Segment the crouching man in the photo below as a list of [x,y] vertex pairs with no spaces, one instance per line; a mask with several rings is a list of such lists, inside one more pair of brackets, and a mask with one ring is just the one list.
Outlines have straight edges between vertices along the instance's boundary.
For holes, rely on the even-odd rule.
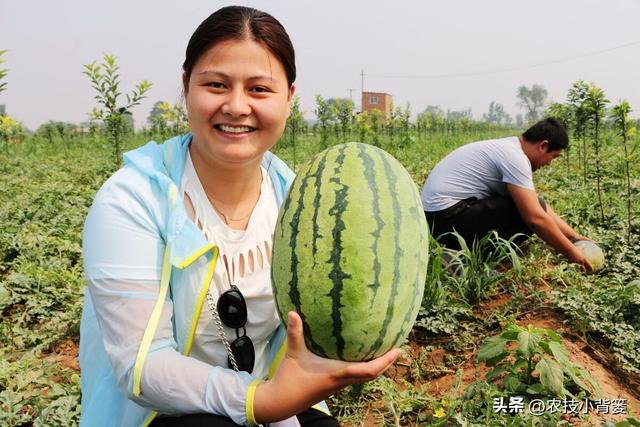
[[553,209],[538,196],[533,183],[533,171],[549,164],[568,146],[568,135],[563,126],[555,119],[549,118],[535,124],[520,136],[471,143],[458,148],[441,160],[430,173],[424,185],[421,197],[427,220],[434,236],[439,237],[439,242],[452,249],[460,249],[456,237],[446,233],[455,231],[460,234],[468,245],[495,229],[500,237],[508,239],[519,233],[523,233],[524,237],[516,238],[516,243],[520,243],[533,233],[573,262],[590,271],[591,267],[579,248],[573,246],[574,241],[588,239],[579,234],[555,213]]

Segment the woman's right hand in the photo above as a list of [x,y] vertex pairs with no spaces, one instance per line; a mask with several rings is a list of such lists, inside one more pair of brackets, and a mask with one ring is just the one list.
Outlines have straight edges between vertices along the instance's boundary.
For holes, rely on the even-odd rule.
[[322,358],[309,351],[305,344],[301,319],[296,312],[288,312],[287,348],[286,353],[273,378],[258,385],[254,399],[254,413],[257,421],[263,423],[278,421],[300,413],[337,392],[348,385],[375,379],[389,368],[400,354],[399,349],[395,348],[377,358],[367,362],[351,362]]

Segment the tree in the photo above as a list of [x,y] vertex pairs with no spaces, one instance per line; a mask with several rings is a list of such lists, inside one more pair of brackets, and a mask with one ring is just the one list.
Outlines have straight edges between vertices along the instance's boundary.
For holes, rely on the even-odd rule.
[[374,146],[379,147],[381,146],[380,141],[380,134],[381,128],[384,122],[384,114],[379,108],[374,108],[368,113],[371,132],[373,141],[372,142]]
[[290,113],[287,122],[286,126],[289,131],[290,139],[293,150],[293,168],[295,171],[296,157],[296,149],[297,137],[304,123],[304,119],[303,112],[300,107],[300,98],[295,95],[292,101]]
[[519,87],[517,91],[517,97],[520,101],[519,104],[525,111],[525,118],[528,123],[532,123],[537,121],[540,119],[547,95],[547,91],[542,85],[534,84],[530,89],[523,85]]
[[[0,69],[0,93],[6,90],[7,83],[2,81],[6,76],[8,73],[8,69]],[[0,50],[0,64],[1,64],[7,61],[1,57],[8,51],[6,50]]]
[[410,120],[411,112],[410,105],[408,102],[402,110],[399,106],[396,109],[395,119],[397,123],[397,127],[400,132],[400,146],[405,147],[412,142],[412,138],[410,132]]
[[435,129],[439,131],[444,131],[446,121],[445,116],[444,110],[440,106],[436,105],[430,105],[425,108],[423,115],[428,118],[428,122],[432,124]]
[[130,109],[139,104],[152,85],[149,81],[145,80],[138,84],[131,94],[125,95],[127,103],[118,107],[118,99],[121,94],[119,90],[120,81],[119,68],[116,62],[116,56],[105,54],[103,58],[103,63],[99,65],[94,61],[84,66],[83,74],[88,76],[93,87],[98,93],[95,98],[101,107],[94,107],[89,117],[103,121],[107,130],[107,134],[114,149],[114,163],[117,169],[121,166],[121,142],[123,131],[127,122],[125,115],[131,115]]
[[328,101],[333,116],[339,126],[340,131],[342,135],[342,142],[346,142],[348,140],[347,136],[351,131],[354,114],[354,105],[352,100],[343,98],[336,98]]
[[399,113],[399,109],[394,108],[392,103],[390,107],[390,112],[387,118],[385,125],[387,132],[389,136],[389,141],[391,145],[393,145],[395,132],[397,125],[397,114]]
[[557,102],[551,102],[545,111],[545,116],[554,118],[562,123],[567,130],[570,129],[572,122],[572,113],[571,109],[569,105]]
[[[6,115],[5,105],[0,105],[0,140],[5,142],[5,147],[8,151],[8,146],[9,142],[21,140],[25,134],[25,129],[21,122],[13,118]],[[8,75],[8,69],[0,69],[0,93],[7,89],[7,83],[1,81]],[[2,57],[8,50],[0,50],[0,64],[1,64],[7,61]]]
[[484,121],[495,124],[500,125],[507,124],[511,122],[511,118],[504,110],[503,105],[498,103],[492,100],[489,105],[489,110],[487,114],[483,114]]
[[7,116],[0,116],[0,142],[5,142],[5,150],[8,151],[8,147],[10,142],[19,142],[24,137],[25,133],[25,129],[22,123],[11,117]]
[[147,122],[150,126],[151,130],[154,134],[159,134],[163,136],[167,133],[167,129],[168,127],[165,118],[163,114],[165,110],[164,108],[165,101],[158,101],[153,104],[153,106],[147,118]]
[[76,124],[51,120],[41,125],[36,129],[35,134],[36,137],[47,140],[48,144],[53,144],[56,139],[57,139],[63,142],[76,134],[78,128]]
[[370,115],[367,111],[363,111],[356,115],[356,122],[359,138],[359,142],[366,143],[367,137],[371,131],[371,127],[369,123]]
[[[545,112],[545,117],[552,117],[556,119],[561,122],[566,129],[569,130],[571,125],[572,119],[572,111],[570,105],[556,102],[550,103]],[[565,157],[567,169],[570,165],[570,155],[569,146],[566,151],[567,152]]]
[[582,142],[582,154],[580,151],[580,142],[578,145],[578,160],[582,157],[583,177],[585,185],[587,181],[587,162],[588,154],[586,142],[586,138],[588,119],[588,115],[586,105],[586,100],[589,90],[589,84],[580,79],[572,84],[567,95],[567,102],[571,111],[571,119],[574,138]]
[[161,104],[163,117],[165,118],[172,135],[183,134],[189,130],[189,125],[187,115],[181,103],[169,104],[167,101]]
[[323,148],[328,147],[329,127],[331,120],[331,113],[330,108],[327,102],[323,99],[321,95],[317,94],[316,97],[316,108],[314,112],[318,120],[321,136],[321,143]]
[[456,111],[451,110],[447,110],[446,119],[446,124],[448,132],[454,132],[458,128],[464,131],[469,125],[472,120],[472,111],[470,107],[469,109]]
[[604,223],[604,215],[602,199],[600,162],[599,143],[599,131],[600,125],[605,114],[605,110],[606,104],[610,102],[605,96],[603,90],[591,84],[586,99],[586,107],[592,127],[593,131],[595,151],[596,153],[596,174],[598,201],[601,219]]
[[417,115],[416,120],[416,128],[418,136],[418,138],[421,138],[423,133],[426,133],[430,128],[431,127],[430,116],[424,113],[421,113]]
[[623,141],[625,161],[625,168],[627,192],[627,238],[628,244],[631,244],[631,228],[632,208],[631,203],[632,197],[631,192],[630,161],[628,145],[628,139],[635,129],[633,129],[629,120],[629,113],[631,112],[631,108],[627,100],[622,100],[617,105],[612,108],[611,116],[614,120],[614,127],[618,134],[622,137]]

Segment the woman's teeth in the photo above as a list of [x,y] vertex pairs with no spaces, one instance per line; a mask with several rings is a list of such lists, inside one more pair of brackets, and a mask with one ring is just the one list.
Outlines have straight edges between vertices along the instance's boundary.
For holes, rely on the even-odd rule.
[[255,129],[247,126],[236,126],[220,125],[216,125],[215,127],[224,132],[233,133],[241,133],[250,132],[254,130]]

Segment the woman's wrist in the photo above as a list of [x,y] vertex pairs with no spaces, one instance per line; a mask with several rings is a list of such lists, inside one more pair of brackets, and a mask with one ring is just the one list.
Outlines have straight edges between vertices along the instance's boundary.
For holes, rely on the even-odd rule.
[[287,398],[278,394],[273,388],[273,382],[270,380],[258,384],[255,391],[253,405],[253,409],[255,420],[259,423],[265,423],[277,421],[290,417],[286,412],[286,408],[283,408],[283,404],[286,404]]
[[290,387],[279,388],[272,379],[258,384],[255,392],[253,405],[255,420],[259,423],[266,423],[280,421],[288,418],[304,411],[315,403],[309,396],[304,396],[303,390],[303,386],[297,385],[294,391]]

